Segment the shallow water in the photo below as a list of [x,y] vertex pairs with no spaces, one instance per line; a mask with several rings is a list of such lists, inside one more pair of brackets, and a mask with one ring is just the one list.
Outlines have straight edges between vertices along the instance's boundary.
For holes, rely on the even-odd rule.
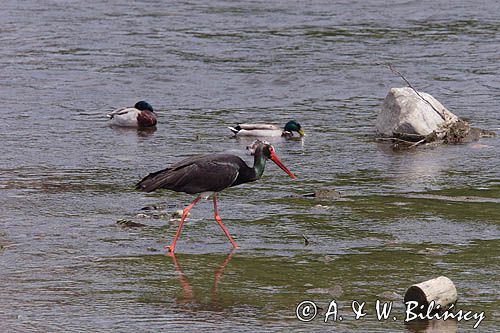
[[[500,151],[498,138],[484,139],[476,143],[400,153],[374,141],[374,119],[389,88],[405,84],[386,67],[390,62],[421,90],[431,93],[451,110],[479,127],[500,131],[500,106],[500,4],[494,1],[439,3],[428,1],[386,2],[353,2],[225,1],[164,3],[112,2],[2,1],[0,19],[1,114],[0,205],[0,330],[7,332],[92,331],[111,332],[211,330],[224,331],[305,331],[329,328],[347,332],[370,331],[426,331],[403,323],[402,295],[411,284],[444,274],[457,284],[460,308],[486,314],[480,331],[495,331],[499,321],[499,296]],[[178,244],[176,258],[165,256],[164,247],[174,235],[177,223],[166,218],[137,218],[143,206],[160,205],[169,213],[186,205],[193,196],[170,192],[146,194],[135,191],[132,186],[143,176],[191,154],[228,151],[243,156],[246,142],[231,139],[225,127],[241,121],[266,121],[282,124],[294,117],[305,127],[306,139],[275,142],[280,159],[300,178],[294,182],[270,162],[261,181],[227,190],[219,195],[219,214],[240,247],[234,253],[212,217],[211,202],[202,202],[193,209]],[[132,105],[140,99],[148,100],[159,113],[159,129],[149,132],[107,128],[104,115],[115,108]],[[340,304],[345,321],[324,323],[321,316],[306,324],[295,319],[295,305],[306,299],[315,300],[325,311],[332,298]],[[394,306],[398,321],[377,322],[374,313],[374,302],[387,292],[395,292]],[[317,200],[299,197],[318,188],[335,189],[342,193],[342,200]],[[367,301],[368,316],[356,321],[350,312],[351,300]],[[445,332],[472,331],[474,320],[444,327]],[[125,228],[116,223],[121,218],[148,225],[142,228]],[[305,247],[303,235],[311,242]]]

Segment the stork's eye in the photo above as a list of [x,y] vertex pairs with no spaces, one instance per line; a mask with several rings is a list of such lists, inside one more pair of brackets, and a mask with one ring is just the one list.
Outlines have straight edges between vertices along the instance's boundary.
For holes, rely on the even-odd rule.
[[274,151],[272,146],[270,145],[266,145],[264,148],[264,152],[267,158],[270,158],[273,152]]

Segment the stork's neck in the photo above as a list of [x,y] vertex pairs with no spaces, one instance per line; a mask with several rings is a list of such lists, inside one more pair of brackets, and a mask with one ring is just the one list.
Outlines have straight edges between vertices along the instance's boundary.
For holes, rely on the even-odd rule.
[[254,156],[254,163],[253,168],[255,172],[255,180],[257,180],[261,178],[263,174],[265,167],[266,163],[266,159],[264,156],[261,146],[258,146],[255,151]]

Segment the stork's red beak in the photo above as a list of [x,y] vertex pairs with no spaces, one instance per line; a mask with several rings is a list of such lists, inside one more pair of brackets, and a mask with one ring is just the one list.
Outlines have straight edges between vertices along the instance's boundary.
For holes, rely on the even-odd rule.
[[270,159],[284,171],[293,179],[295,179],[297,178],[292,172],[287,169],[284,165],[278,158],[274,152],[274,150],[271,150],[271,155]]

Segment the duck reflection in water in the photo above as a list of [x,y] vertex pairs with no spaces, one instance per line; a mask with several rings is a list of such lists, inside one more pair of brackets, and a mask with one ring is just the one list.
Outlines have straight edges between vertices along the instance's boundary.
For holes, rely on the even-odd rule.
[[157,129],[155,128],[157,127],[148,127],[146,128],[140,128],[136,130],[137,134],[137,136],[142,137],[148,137],[155,133]]
[[148,137],[155,133],[157,129],[156,127],[137,128],[127,127],[111,127],[111,129],[115,132],[119,133],[120,135],[124,135],[134,137]]
[[[179,302],[180,305],[187,306],[191,307],[192,304],[197,308],[197,304],[206,309],[206,306],[203,301],[200,301],[201,298],[195,297],[193,290],[190,285],[186,276],[183,272],[175,255],[174,252],[170,252],[165,255],[171,258],[174,266],[175,271],[177,272],[182,290],[182,298]],[[235,250],[233,249],[227,256],[214,273],[214,280],[213,285],[211,289],[210,297],[209,310],[220,310],[221,305],[219,303],[217,299],[218,285],[226,267],[231,260]]]

